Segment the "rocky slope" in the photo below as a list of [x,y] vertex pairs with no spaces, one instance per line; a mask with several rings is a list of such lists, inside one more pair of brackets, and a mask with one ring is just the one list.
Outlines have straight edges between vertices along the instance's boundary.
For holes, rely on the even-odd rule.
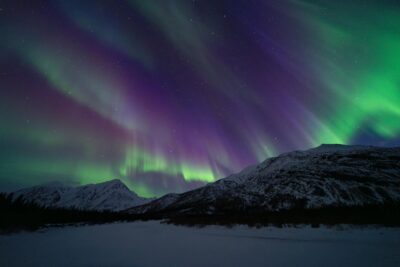
[[387,148],[360,146],[330,145],[324,145],[305,151],[297,151],[270,158],[256,166],[249,167],[241,172],[222,179],[198,189],[181,194],[170,194],[144,205],[127,210],[127,212],[134,214],[167,214],[190,215],[235,213],[246,212],[258,212],[288,210],[295,208],[308,209],[326,207],[347,207],[393,203],[400,203],[400,148]]
[[113,211],[118,211],[144,204],[150,201],[149,199],[141,198],[135,193],[129,190],[120,180],[116,179],[107,182],[76,187],[70,187],[57,183],[42,185],[20,190],[10,194],[13,200],[20,198],[24,201],[28,202],[32,202],[43,207],[66,208],[74,208],[82,210]]

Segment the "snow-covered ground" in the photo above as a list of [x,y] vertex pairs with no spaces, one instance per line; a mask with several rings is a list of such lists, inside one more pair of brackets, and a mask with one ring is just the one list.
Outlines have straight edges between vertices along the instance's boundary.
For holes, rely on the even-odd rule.
[[314,229],[307,226],[299,228],[281,228],[269,227],[257,229],[240,226],[230,229],[217,226],[211,226],[199,229],[161,224],[157,222],[137,222],[133,223],[120,223],[104,225],[57,228],[51,228],[45,231],[29,233],[21,233],[0,236],[0,266],[141,266],[174,266],[280,266],[400,266],[400,228],[353,228],[346,226],[331,228],[323,227]]

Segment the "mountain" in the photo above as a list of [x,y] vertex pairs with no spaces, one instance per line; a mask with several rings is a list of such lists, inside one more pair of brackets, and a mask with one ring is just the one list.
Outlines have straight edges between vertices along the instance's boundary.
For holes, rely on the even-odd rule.
[[20,198],[24,201],[31,202],[43,207],[66,208],[71,208],[83,210],[112,211],[118,211],[126,209],[149,202],[152,199],[141,198],[135,193],[129,190],[127,186],[119,180],[113,180],[97,184],[92,184],[76,187],[71,187],[65,186],[59,183],[52,183],[36,186],[11,193],[10,195],[13,200]]
[[167,216],[176,215],[196,215],[241,214],[273,212],[297,209],[314,209],[330,207],[354,207],[400,203],[400,147],[394,148],[385,148],[365,146],[322,145],[316,148],[304,151],[295,151],[268,159],[258,165],[249,167],[240,172],[195,190],[180,194],[170,194],[146,204],[126,210],[132,214],[162,214]]

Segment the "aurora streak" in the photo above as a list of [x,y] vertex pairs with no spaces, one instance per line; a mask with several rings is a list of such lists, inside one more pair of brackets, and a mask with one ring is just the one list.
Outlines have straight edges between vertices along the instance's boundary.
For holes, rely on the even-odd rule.
[[260,0],[181,1],[74,1],[1,1],[0,9],[0,188],[11,189],[57,180],[72,184],[85,184],[120,178],[132,189],[142,196],[157,196],[170,192],[181,192],[213,181],[280,153],[296,149],[305,149],[325,143],[360,144],[385,146],[400,145],[400,4],[396,1],[310,1],[297,0],[277,1]]

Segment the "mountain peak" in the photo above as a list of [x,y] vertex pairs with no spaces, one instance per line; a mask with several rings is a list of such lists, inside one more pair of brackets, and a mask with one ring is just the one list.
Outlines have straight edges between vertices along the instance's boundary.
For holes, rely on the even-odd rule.
[[107,181],[96,184],[94,185],[120,185],[127,186],[119,179],[116,178],[108,181]]
[[91,184],[75,187],[63,186],[61,183],[56,186],[52,184],[48,185],[47,184],[24,189],[11,193],[13,199],[21,198],[25,201],[30,202],[34,202],[39,205],[45,207],[72,208],[84,210],[104,210],[117,211],[147,203],[149,200],[138,196],[136,193],[131,191],[123,182],[118,179],[115,179],[97,184]]
[[323,144],[325,143],[321,144],[320,146],[316,147],[316,149],[323,148],[341,149],[343,148],[350,147],[352,146],[349,146],[341,144]]
[[322,144],[319,146],[305,151],[311,151],[316,152],[314,151],[321,152],[332,152],[347,151],[364,150],[373,148],[372,146],[354,145],[333,144],[332,144]]
[[107,182],[110,183],[118,183],[123,184],[123,183],[120,179],[116,178],[112,179],[108,181],[104,182],[107,183]]
[[267,211],[275,211],[298,208],[349,207],[367,205],[377,205],[400,202],[400,167],[398,163],[400,158],[400,147],[392,148],[365,146],[350,146],[334,144],[325,144],[309,150],[289,152],[273,158],[268,159],[260,164],[246,169],[238,173],[209,184],[203,187],[166,199],[162,198],[139,207],[135,207],[128,212],[137,213],[150,212],[164,214],[215,214],[240,213],[247,210],[263,213]]

